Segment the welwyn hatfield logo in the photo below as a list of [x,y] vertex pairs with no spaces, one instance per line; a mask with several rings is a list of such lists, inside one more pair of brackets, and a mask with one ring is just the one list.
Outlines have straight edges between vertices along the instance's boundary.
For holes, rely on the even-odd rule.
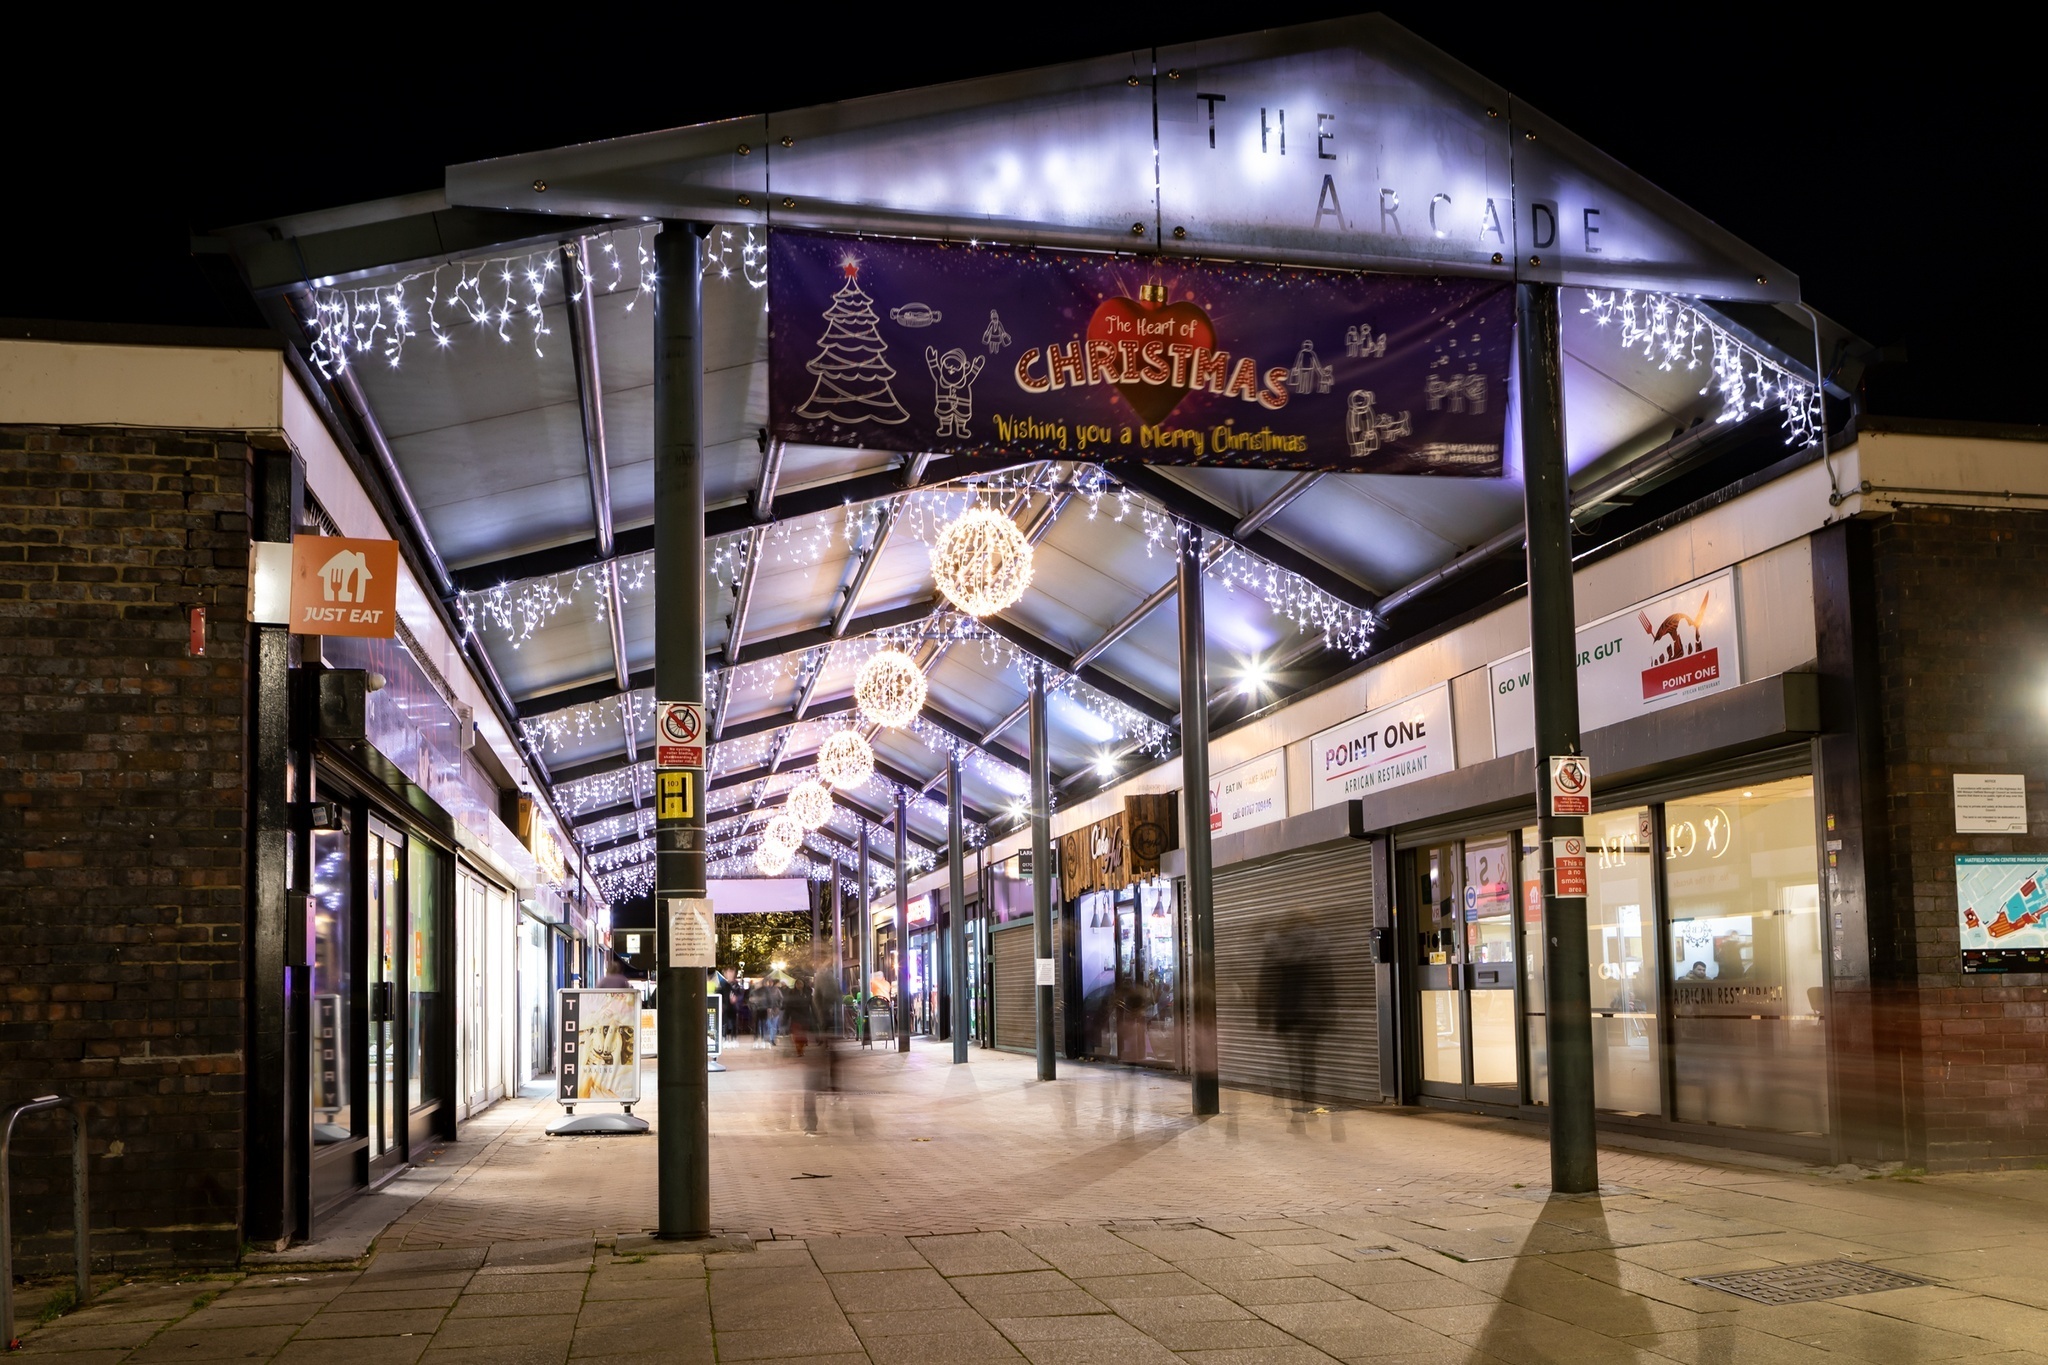
[[1711,594],[1703,591],[1698,607],[1691,613],[1675,611],[1660,624],[1653,624],[1646,612],[1638,611],[1639,623],[1658,651],[1652,663],[1641,671],[1642,698],[1647,701],[1675,694],[1721,678],[1718,648],[1703,647],[1701,632]]

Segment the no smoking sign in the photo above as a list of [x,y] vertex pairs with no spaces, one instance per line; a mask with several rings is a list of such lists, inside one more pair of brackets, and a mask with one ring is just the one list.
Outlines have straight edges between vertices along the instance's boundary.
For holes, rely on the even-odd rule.
[[657,703],[656,730],[656,768],[703,768],[705,764],[704,734],[705,730],[704,708],[701,703],[664,701]]

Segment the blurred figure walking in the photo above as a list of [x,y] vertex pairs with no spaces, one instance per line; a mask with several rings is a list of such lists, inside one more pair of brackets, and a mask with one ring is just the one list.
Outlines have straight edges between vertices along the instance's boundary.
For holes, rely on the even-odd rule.
[[1282,922],[1267,937],[1260,979],[1259,1020],[1262,1027],[1274,1034],[1287,1053],[1291,1066],[1292,1098],[1302,1112],[1315,1108],[1317,1063],[1321,1039],[1328,1022],[1334,994],[1332,971],[1308,919],[1298,916]]

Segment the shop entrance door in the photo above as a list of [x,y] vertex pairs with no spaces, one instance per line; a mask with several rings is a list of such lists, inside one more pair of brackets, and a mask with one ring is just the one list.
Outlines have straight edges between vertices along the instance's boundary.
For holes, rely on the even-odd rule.
[[1413,922],[1418,1000],[1419,1091],[1425,1095],[1511,1105],[1519,1102],[1516,1023],[1518,976],[1516,959],[1514,842],[1506,836],[1430,846],[1410,852],[1405,885]]
[[399,1015],[403,995],[400,980],[405,961],[405,837],[372,818],[368,843],[366,926],[368,1001],[367,1059],[368,1177],[374,1182],[379,1173],[404,1164],[406,1111],[402,1055],[406,1036]]

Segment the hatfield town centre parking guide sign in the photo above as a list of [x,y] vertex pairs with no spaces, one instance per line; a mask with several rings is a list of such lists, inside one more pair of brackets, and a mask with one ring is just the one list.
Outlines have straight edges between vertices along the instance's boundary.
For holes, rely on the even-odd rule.
[[919,452],[1473,477],[1500,476],[1513,324],[1513,288],[1498,281],[1324,271],[776,231],[770,240],[770,431],[793,443]]

